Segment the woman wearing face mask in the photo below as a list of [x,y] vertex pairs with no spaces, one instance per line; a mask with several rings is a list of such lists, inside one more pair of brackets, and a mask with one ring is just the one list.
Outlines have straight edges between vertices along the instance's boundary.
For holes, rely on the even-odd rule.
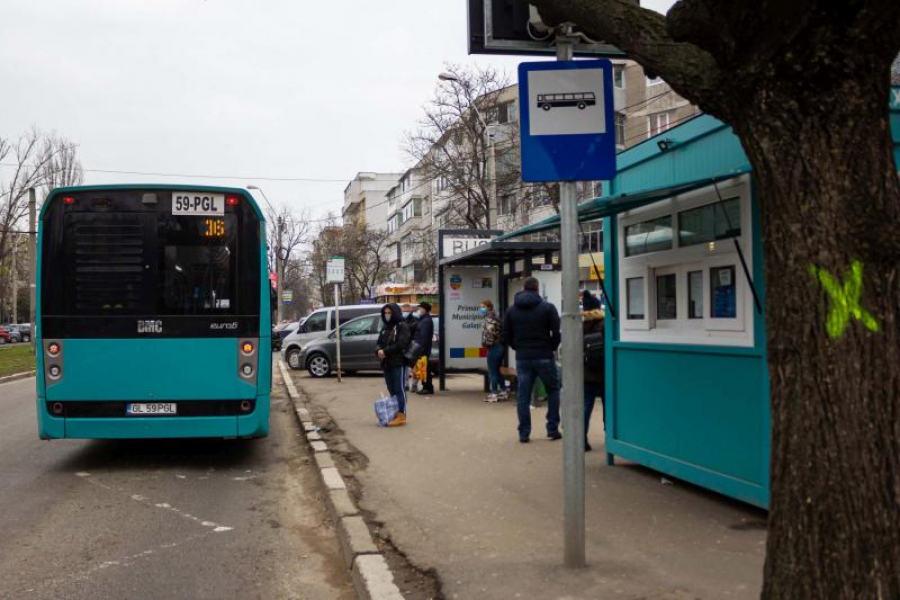
[[495,312],[493,303],[489,300],[484,300],[479,307],[479,312],[484,318],[482,334],[482,344],[487,350],[487,358],[490,392],[485,398],[485,402],[495,402],[507,399],[507,394],[503,386],[500,370],[504,355],[505,349],[502,343],[502,324]]
[[383,325],[377,341],[377,355],[381,362],[387,389],[389,394],[396,397],[398,402],[398,412],[394,420],[389,423],[389,428],[406,425],[406,395],[404,378],[406,369],[404,355],[410,341],[408,326],[403,320],[400,308],[397,304],[387,304],[382,307],[381,318]]

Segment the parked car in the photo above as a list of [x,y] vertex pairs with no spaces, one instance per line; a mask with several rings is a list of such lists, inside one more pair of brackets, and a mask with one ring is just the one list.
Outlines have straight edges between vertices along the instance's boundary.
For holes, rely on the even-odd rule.
[[[299,360],[300,351],[304,344],[315,339],[325,337],[334,331],[337,322],[334,316],[334,306],[316,310],[299,322],[297,331],[285,337],[282,343],[282,357],[292,369],[299,370],[305,368],[304,364]],[[349,305],[340,307],[340,318],[342,326],[355,318],[367,315],[380,314],[382,305]]]
[[18,337],[14,338],[12,334],[4,327],[0,327],[0,345],[5,344],[18,342]]
[[282,323],[273,328],[272,336],[273,348],[276,352],[282,350],[284,339],[298,330],[301,322],[294,322]]
[[[376,346],[381,324],[380,313],[357,318],[341,325],[341,365],[344,373],[348,374],[358,371],[381,371],[381,365],[376,353]],[[297,358],[298,363],[314,378],[326,377],[336,368],[337,360],[336,354],[337,350],[336,333],[332,332],[325,337],[316,339],[306,343],[301,349]],[[433,366],[437,364],[439,357],[439,317],[434,317],[435,331],[430,359]]]
[[24,323],[15,325],[19,332],[20,336],[20,340],[23,342],[31,342],[31,323]]

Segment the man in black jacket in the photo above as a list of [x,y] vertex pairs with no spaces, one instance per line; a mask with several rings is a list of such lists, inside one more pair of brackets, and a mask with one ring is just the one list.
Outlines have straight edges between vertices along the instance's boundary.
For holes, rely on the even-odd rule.
[[[427,302],[421,302],[417,308],[417,317],[418,321],[413,336],[413,342],[419,345],[420,349],[420,356],[424,356],[429,362],[432,348],[434,329],[434,324],[431,315],[432,305]],[[422,395],[433,395],[434,391],[432,379],[432,375],[430,367],[426,364],[426,379],[423,383],[422,390],[417,394]]]
[[[410,344],[415,340],[415,334],[418,323],[418,317],[417,308],[413,309],[412,305],[404,302],[401,306],[402,313],[401,314],[403,321],[409,327]],[[411,365],[406,365],[404,376],[404,385],[407,392],[417,392],[418,381],[411,377]]]
[[530,402],[535,379],[539,376],[548,392],[547,425],[547,434],[550,439],[556,440],[562,437],[559,431],[560,415],[560,383],[554,355],[560,344],[560,318],[556,307],[542,298],[539,293],[539,282],[534,277],[527,277],[523,283],[523,290],[516,294],[513,306],[507,310],[503,324],[503,344],[516,350],[516,359],[518,431],[521,444],[529,442],[531,430]]
[[403,426],[406,422],[406,396],[404,376],[405,372],[405,353],[410,343],[409,328],[403,320],[400,308],[397,304],[385,304],[380,312],[383,325],[377,341],[377,355],[381,361],[385,381],[389,394],[396,397],[398,402],[398,415],[387,426]]

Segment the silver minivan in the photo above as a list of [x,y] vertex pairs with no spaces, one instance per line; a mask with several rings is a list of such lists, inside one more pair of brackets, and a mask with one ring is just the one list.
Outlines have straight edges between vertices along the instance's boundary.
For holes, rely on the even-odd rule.
[[[282,343],[282,356],[286,363],[293,369],[299,370],[305,367],[300,360],[300,350],[308,342],[326,336],[336,328],[335,309],[332,305],[314,311],[301,321],[298,330],[285,338]],[[380,314],[383,304],[368,304],[364,305],[354,305],[340,306],[340,320],[342,325],[347,322],[358,317],[373,314]]]
[[[377,342],[382,325],[380,314],[360,317],[341,325],[341,335],[342,371],[346,376],[358,371],[381,371],[381,363],[376,354]],[[332,332],[327,336],[316,339],[304,345],[298,358],[299,364],[314,378],[327,377],[336,367],[336,333]],[[439,357],[439,317],[433,317],[434,329],[430,359],[432,369],[436,370]]]

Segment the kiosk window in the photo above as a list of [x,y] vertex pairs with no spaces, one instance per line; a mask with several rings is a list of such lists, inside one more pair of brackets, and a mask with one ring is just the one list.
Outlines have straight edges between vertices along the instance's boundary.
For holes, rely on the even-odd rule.
[[641,320],[645,318],[644,307],[644,277],[637,277],[635,278],[630,278],[626,280],[627,292],[627,318],[634,320]]
[[715,267],[710,269],[711,293],[711,318],[725,318],[732,319],[737,317],[736,296],[735,266],[726,266],[724,267]]
[[687,273],[688,295],[688,319],[703,319],[703,298],[704,294],[703,281],[703,271],[691,271]]
[[740,198],[732,198],[723,201],[680,212],[679,217],[679,242],[680,246],[686,246],[741,236]]
[[634,256],[647,253],[671,249],[673,237],[672,226],[672,215],[667,215],[659,218],[631,225],[625,227],[625,256]]
[[656,302],[657,320],[672,320],[677,319],[677,302],[676,287],[677,277],[675,273],[656,276]]

